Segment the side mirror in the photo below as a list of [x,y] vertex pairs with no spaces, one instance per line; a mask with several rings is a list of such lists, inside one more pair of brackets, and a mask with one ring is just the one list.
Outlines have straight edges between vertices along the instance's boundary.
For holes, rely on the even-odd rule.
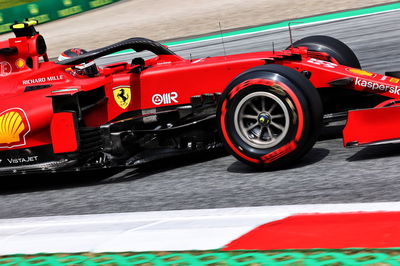
[[20,23],[16,22],[12,25],[10,27],[11,29],[14,33],[16,37],[24,37],[33,36],[39,34],[34,27],[34,26],[38,25],[38,21],[36,20],[30,20],[26,19],[26,20]]

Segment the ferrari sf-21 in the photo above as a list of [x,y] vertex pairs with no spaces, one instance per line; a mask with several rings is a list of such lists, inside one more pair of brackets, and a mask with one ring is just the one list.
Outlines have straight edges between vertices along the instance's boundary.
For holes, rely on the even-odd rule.
[[[391,117],[399,115],[400,76],[398,72],[378,74],[362,70],[359,61],[350,48],[339,40],[326,36],[310,36],[294,42],[283,51],[269,51],[185,60],[158,42],[143,38],[131,38],[106,47],[86,52],[80,49],[71,49],[58,61],[48,60],[45,40],[35,29],[36,21],[28,20],[11,26],[16,37],[0,42],[0,173],[5,174],[16,174],[45,171],[79,170],[118,167],[132,167],[168,156],[212,149],[223,143],[237,159],[252,166],[267,169],[284,167],[292,164],[306,154],[314,145],[324,124],[341,119],[347,119],[344,135],[344,146],[367,145],[395,141],[400,138],[400,128],[391,122]],[[151,52],[154,56],[146,60],[140,57],[132,58],[132,62],[119,62],[98,67],[93,60],[126,49]]]

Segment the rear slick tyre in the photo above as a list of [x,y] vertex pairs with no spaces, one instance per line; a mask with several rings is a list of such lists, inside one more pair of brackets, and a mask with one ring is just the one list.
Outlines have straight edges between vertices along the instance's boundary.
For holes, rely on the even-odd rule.
[[351,67],[361,69],[360,63],[357,57],[350,47],[349,48],[346,44],[339,40],[329,36],[319,35],[312,36],[306,37],[295,42],[293,44],[294,47],[307,47],[311,51],[322,52],[326,53],[337,61],[333,63],[338,63],[342,65]]
[[230,83],[222,95],[217,110],[218,127],[223,141],[228,150],[241,161],[252,166],[264,169],[275,169],[289,166],[310,150],[316,141],[322,124],[322,105],[318,94],[310,82],[302,75],[293,69],[279,65],[267,65],[253,68],[241,74]]

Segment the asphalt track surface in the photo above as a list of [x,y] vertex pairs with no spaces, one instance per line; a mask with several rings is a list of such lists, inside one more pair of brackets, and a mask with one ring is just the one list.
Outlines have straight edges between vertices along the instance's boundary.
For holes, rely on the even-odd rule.
[[[214,208],[300,204],[400,201],[400,183],[398,179],[400,166],[400,145],[391,145],[360,148],[344,149],[340,138],[336,138],[339,131],[333,131],[323,136],[326,140],[319,141],[306,157],[297,164],[288,169],[270,172],[257,172],[227,155],[222,150],[166,160],[154,163],[149,168],[124,170],[119,172],[103,171],[82,174],[76,173],[70,174],[44,175],[4,178],[0,181],[0,218],[121,212]],[[316,34],[328,35],[341,39],[353,49],[359,58],[364,69],[379,73],[392,70],[400,70],[400,11],[300,27],[293,32],[295,39]],[[270,50],[273,40],[276,49],[283,49],[290,44],[287,29],[223,39],[226,53],[231,54],[266,50]],[[220,40],[171,47],[174,51],[186,58],[206,57],[225,54]],[[132,55],[121,55],[106,58],[107,62],[131,59]]]

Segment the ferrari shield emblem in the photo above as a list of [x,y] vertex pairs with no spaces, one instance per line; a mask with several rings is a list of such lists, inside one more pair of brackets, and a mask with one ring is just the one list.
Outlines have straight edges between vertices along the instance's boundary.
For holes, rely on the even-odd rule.
[[131,101],[131,90],[130,86],[121,86],[113,88],[113,92],[114,98],[116,102],[121,108],[126,109],[129,105]]

